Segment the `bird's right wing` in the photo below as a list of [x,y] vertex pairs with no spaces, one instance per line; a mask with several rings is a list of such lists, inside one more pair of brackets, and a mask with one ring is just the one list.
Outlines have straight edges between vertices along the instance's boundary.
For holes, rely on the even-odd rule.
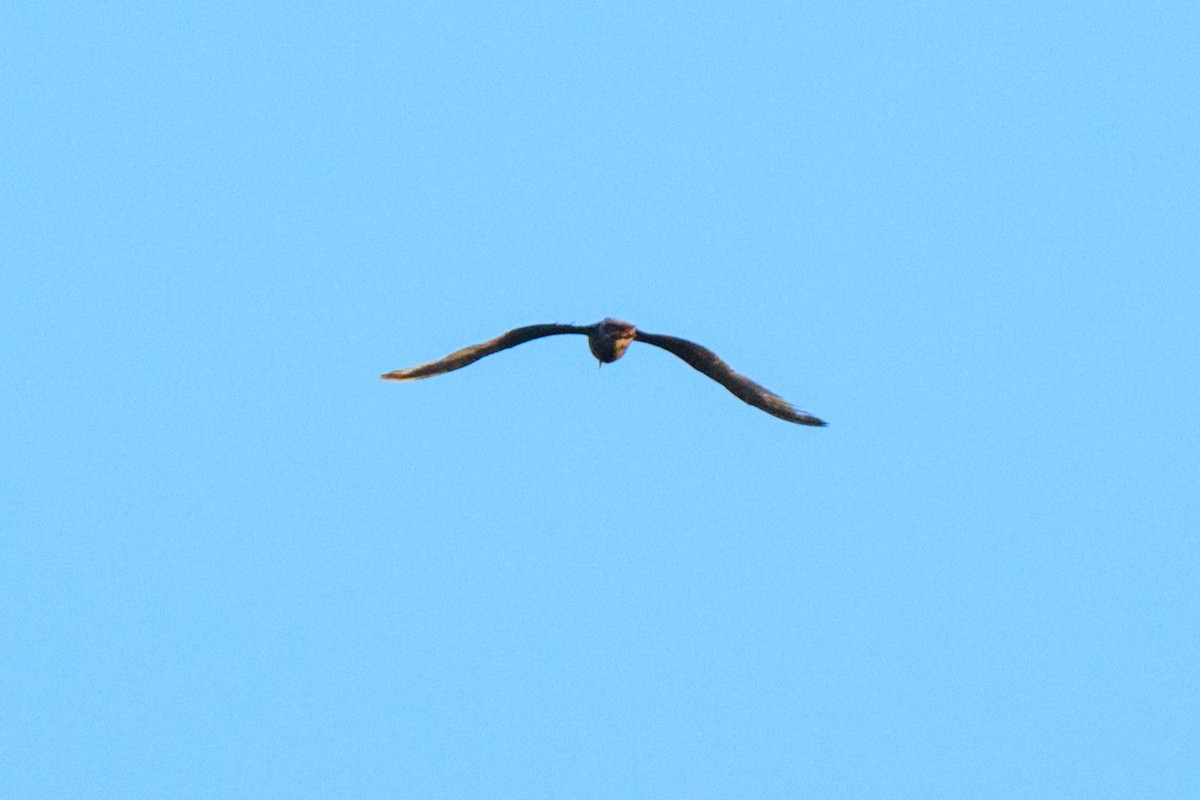
[[794,407],[791,403],[737,372],[710,350],[693,342],[675,337],[648,333],[638,330],[636,340],[662,348],[674,354],[696,369],[722,385],[743,401],[777,417],[794,423],[813,426],[826,426],[824,421]]
[[544,324],[521,327],[507,332],[491,340],[463,348],[436,361],[387,373],[380,376],[384,380],[407,381],[418,380],[462,368],[484,357],[538,338],[561,334],[587,334],[588,328],[584,326],[557,324]]

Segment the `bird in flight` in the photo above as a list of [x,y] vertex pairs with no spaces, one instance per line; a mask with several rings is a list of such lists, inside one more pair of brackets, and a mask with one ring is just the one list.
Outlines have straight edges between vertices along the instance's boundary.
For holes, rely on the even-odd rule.
[[813,426],[825,426],[826,422],[792,406],[789,402],[733,370],[713,352],[697,344],[680,338],[641,331],[629,323],[609,317],[593,325],[543,324],[516,328],[488,341],[461,349],[438,360],[410,368],[393,371],[380,376],[384,380],[409,381],[423,379],[462,368],[486,356],[542,337],[564,334],[579,334],[587,336],[590,350],[600,363],[611,363],[622,357],[630,344],[637,341],[656,346],[674,354],[694,368],[722,385],[741,400],[789,422]]

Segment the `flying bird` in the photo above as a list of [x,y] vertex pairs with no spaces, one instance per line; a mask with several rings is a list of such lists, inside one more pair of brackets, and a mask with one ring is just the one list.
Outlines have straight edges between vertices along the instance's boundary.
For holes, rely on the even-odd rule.
[[622,357],[630,344],[637,341],[656,346],[674,354],[694,368],[722,385],[741,400],[789,422],[813,426],[826,426],[824,421],[794,407],[786,400],[738,373],[711,351],[697,344],[680,338],[641,331],[629,323],[609,317],[593,325],[543,324],[516,328],[488,341],[463,348],[436,361],[383,374],[381,379],[399,381],[419,380],[459,369],[489,355],[542,337],[564,334],[579,334],[587,336],[590,350],[601,364],[613,362]]

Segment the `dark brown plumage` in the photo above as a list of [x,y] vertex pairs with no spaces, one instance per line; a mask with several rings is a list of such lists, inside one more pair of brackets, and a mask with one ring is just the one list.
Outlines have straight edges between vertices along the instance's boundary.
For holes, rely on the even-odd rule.
[[735,371],[713,352],[695,343],[676,337],[647,333],[626,322],[608,318],[594,325],[584,326],[557,324],[532,325],[515,329],[491,340],[461,349],[436,361],[384,374],[380,378],[398,381],[418,380],[462,368],[486,356],[542,337],[563,334],[587,335],[590,350],[601,363],[610,363],[620,358],[631,343],[637,341],[656,346],[674,354],[696,369],[722,385],[741,400],[789,422],[813,426],[825,426],[826,422],[793,407],[790,403]]

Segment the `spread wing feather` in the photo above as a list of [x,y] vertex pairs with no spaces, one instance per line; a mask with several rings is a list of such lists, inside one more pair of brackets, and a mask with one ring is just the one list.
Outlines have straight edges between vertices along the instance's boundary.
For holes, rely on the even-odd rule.
[[380,376],[385,380],[407,381],[418,380],[462,368],[484,357],[538,338],[554,335],[587,333],[588,327],[560,324],[544,324],[521,327],[507,332],[491,340],[463,348],[438,360],[406,369],[397,370]]
[[639,330],[635,340],[659,347],[677,356],[694,368],[722,385],[741,400],[779,418],[795,423],[814,426],[825,426],[824,421],[796,408],[783,398],[774,394],[733,369],[710,350],[695,343],[676,337],[647,333]]

